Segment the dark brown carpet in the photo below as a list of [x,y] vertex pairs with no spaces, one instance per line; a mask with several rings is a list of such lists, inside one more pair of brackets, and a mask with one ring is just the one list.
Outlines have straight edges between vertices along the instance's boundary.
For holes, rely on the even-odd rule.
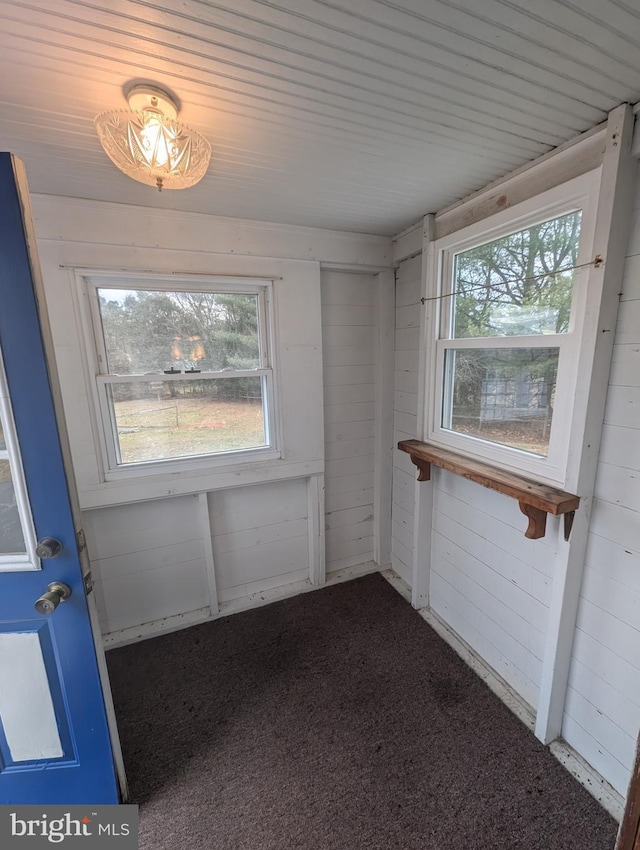
[[409,850],[525,850],[613,850],[616,823],[381,577],[375,575],[109,652],[108,661],[133,801],[140,803],[141,848],[177,850],[346,850],[402,848]]

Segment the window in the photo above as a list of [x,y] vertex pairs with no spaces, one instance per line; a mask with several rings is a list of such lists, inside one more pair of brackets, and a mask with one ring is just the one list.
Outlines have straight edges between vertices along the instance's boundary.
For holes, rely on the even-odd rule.
[[232,463],[247,458],[259,459],[274,452],[273,379],[269,341],[270,282],[221,279],[186,281],[147,279],[100,278],[91,276],[88,281],[98,368],[95,389],[102,427],[107,471],[148,472],[150,465],[168,472],[207,457],[211,463]]
[[429,421],[429,440],[524,473],[534,473],[555,483],[564,481],[582,320],[585,304],[593,226],[592,176],[588,175],[506,212],[495,217],[489,229],[486,221],[435,242],[438,289],[434,294],[432,363],[435,371]]
[[40,562],[36,554],[36,538],[26,486],[4,368],[0,351],[0,572],[31,570],[40,569]]

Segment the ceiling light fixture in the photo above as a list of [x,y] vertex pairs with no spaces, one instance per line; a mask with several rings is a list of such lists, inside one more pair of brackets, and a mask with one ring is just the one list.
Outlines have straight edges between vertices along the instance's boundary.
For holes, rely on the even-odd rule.
[[206,174],[211,154],[211,144],[200,134],[177,121],[178,106],[169,93],[158,87],[149,85],[136,85],[128,92],[127,99],[130,110],[114,110],[102,113],[95,118],[95,125],[103,148],[114,164],[128,176],[142,183],[155,186],[159,189],[183,189],[195,185]]

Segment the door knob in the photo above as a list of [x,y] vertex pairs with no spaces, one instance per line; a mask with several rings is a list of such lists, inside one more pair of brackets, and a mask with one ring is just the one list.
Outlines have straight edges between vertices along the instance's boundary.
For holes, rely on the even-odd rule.
[[62,551],[62,544],[57,540],[51,537],[44,537],[38,541],[36,548],[36,555],[43,560],[54,558]]
[[70,587],[66,584],[58,581],[54,581],[47,586],[47,590],[35,603],[35,610],[42,615],[49,615],[53,613],[61,602],[66,601],[70,597],[72,592]]

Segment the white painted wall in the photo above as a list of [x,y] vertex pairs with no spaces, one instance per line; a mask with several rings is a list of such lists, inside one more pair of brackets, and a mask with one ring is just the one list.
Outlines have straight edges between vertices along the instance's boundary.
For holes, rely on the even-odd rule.
[[[394,446],[402,439],[416,439],[417,433],[419,343],[421,280],[422,257],[418,255],[401,263],[396,276],[396,324],[394,378]],[[416,469],[407,454],[396,450],[393,456],[393,483],[391,547],[393,569],[410,585],[412,580],[412,572]]]
[[321,277],[323,342],[325,453],[326,574],[373,559],[374,469],[375,459],[374,454],[376,383],[376,330],[377,288],[374,276],[323,270]]
[[[41,196],[33,197],[36,233],[88,546],[102,631],[108,645],[188,624],[255,602],[276,588],[305,589],[323,580],[321,498],[325,467],[327,474],[327,565],[329,576],[348,566],[371,562],[373,550],[373,438],[375,430],[375,385],[376,275],[324,272],[321,291],[320,260],[358,270],[359,265],[384,268],[390,254],[390,239],[239,221],[206,216]],[[279,390],[284,453],[281,459],[219,469],[198,468],[187,474],[162,475],[153,480],[104,481],[95,439],[96,427],[88,397],[91,375],[87,373],[74,268],[214,274],[242,274],[273,278]]]
[[431,608],[444,620],[534,708],[537,704],[551,585],[551,574],[555,553],[547,538],[533,541],[524,539],[526,522],[515,501],[445,471],[438,471],[435,478],[430,591]]
[[640,319],[640,186],[639,182],[618,317],[593,508],[592,512],[563,727],[563,737],[622,794],[626,794],[640,722]]
[[306,580],[309,570],[307,500],[305,479],[295,479],[213,492],[208,495],[214,561],[219,599],[222,603],[291,583]]
[[83,512],[83,521],[96,589],[96,598],[102,632],[108,634],[172,616],[181,615],[199,609],[208,610],[209,601],[202,529],[198,525],[196,494],[109,507]]

